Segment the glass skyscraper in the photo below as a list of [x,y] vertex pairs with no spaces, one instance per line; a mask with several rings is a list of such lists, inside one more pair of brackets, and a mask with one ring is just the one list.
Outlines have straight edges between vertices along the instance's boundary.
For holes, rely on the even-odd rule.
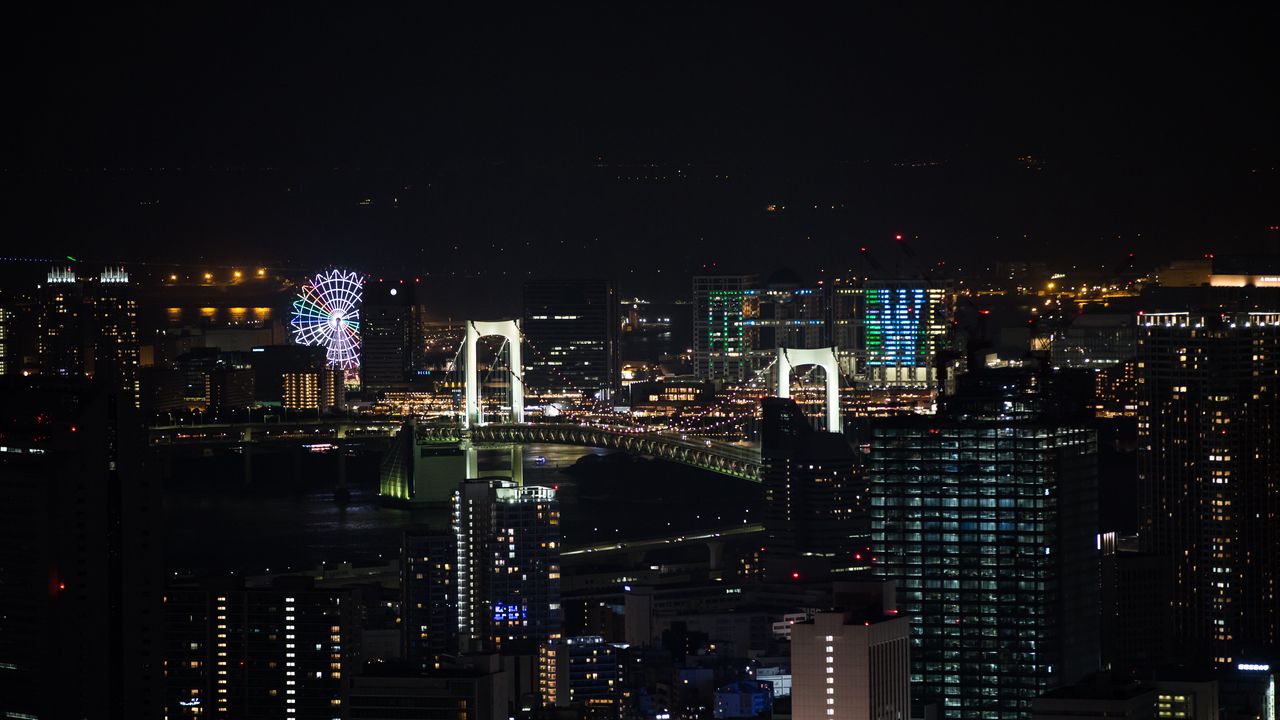
[[871,428],[870,489],[874,567],[878,576],[897,581],[900,611],[913,620],[912,657],[913,705],[937,704],[940,717],[991,720],[1026,720],[1031,700],[1049,689],[1078,679],[1098,666],[1097,596],[1098,590],[1096,432],[1072,420],[1026,414],[1038,389],[1022,384],[1028,377],[1010,375],[1010,383],[983,382],[981,393],[1008,394],[1008,402],[968,397],[933,418],[890,420]]

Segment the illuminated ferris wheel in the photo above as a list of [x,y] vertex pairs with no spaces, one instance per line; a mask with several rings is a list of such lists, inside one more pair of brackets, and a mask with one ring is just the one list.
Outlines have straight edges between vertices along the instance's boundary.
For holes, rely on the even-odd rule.
[[303,285],[298,296],[294,301],[291,323],[297,344],[326,347],[329,365],[345,369],[359,368],[360,358],[359,311],[362,295],[362,278],[355,273],[335,269],[325,273],[320,273]]

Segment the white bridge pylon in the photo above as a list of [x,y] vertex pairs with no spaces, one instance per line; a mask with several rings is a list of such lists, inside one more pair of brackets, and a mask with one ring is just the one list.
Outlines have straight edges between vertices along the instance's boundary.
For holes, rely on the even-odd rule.
[[467,321],[465,328],[464,355],[464,405],[463,428],[485,425],[479,401],[480,397],[477,357],[477,344],[481,337],[498,336],[505,338],[508,356],[508,371],[511,387],[511,410],[509,422],[524,423],[524,386],[521,347],[521,334],[518,320],[497,321]]
[[839,365],[837,347],[807,349],[778,348],[776,361],[777,379],[777,398],[790,398],[790,376],[793,369],[806,365],[818,366],[824,370],[826,390],[826,410],[827,432],[842,433],[842,419],[840,409],[839,384]]

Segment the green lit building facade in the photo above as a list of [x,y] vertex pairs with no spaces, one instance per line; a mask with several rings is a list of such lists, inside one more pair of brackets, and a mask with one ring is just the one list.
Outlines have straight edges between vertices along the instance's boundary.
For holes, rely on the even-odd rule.
[[696,276],[693,280],[694,310],[694,369],[697,376],[705,380],[728,382],[740,382],[749,378],[752,371],[750,353],[752,348],[743,322],[747,311],[747,290],[754,288],[757,279],[750,275],[717,275],[713,276]]

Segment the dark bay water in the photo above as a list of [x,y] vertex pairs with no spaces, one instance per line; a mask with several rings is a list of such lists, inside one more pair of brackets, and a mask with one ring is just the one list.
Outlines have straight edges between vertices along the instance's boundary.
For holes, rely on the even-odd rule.
[[[247,574],[314,567],[322,561],[370,563],[397,557],[402,532],[448,522],[440,510],[391,506],[377,498],[377,456],[348,456],[347,473],[351,496],[347,503],[334,502],[333,486],[338,472],[335,456],[305,454],[297,474],[289,454],[255,456],[252,486],[243,484],[242,458],[230,454],[176,461],[165,491],[165,555],[169,571],[201,575],[233,572]],[[570,546],[602,540],[660,536],[697,529],[717,528],[758,519],[759,487],[691,468],[621,455],[604,457],[608,451],[576,447],[531,445],[523,447],[525,483],[560,487],[565,543]],[[507,467],[508,450],[484,449],[480,458],[482,472]],[[602,458],[567,470],[586,454]]]

